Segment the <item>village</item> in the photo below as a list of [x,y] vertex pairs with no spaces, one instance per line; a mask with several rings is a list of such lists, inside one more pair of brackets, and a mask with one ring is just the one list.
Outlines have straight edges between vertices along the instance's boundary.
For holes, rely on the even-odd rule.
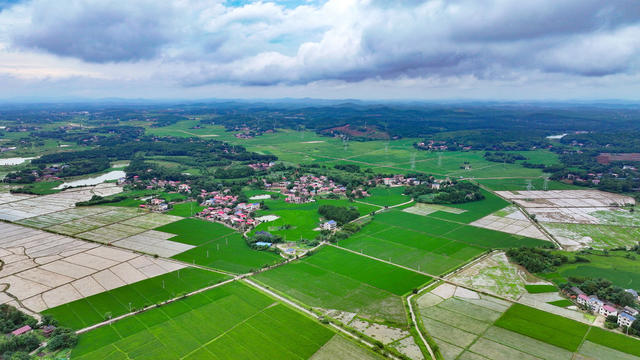
[[[576,302],[580,308],[595,315],[601,315],[604,319],[604,326],[612,328],[616,327],[627,328],[638,318],[639,311],[632,307],[628,306],[622,307],[605,300],[599,299],[597,295],[587,295],[579,288],[574,286],[564,291],[566,295],[568,295],[571,300]],[[625,292],[631,294],[636,302],[640,300],[638,292],[632,289],[626,289]]]

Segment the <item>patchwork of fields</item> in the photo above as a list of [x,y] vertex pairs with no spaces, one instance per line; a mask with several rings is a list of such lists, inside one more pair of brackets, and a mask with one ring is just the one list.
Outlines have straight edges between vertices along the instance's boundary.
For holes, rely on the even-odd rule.
[[436,342],[444,359],[487,359],[496,360],[519,359],[532,359],[567,360],[582,356],[600,359],[639,359],[640,351],[639,341],[578,322],[519,304],[514,304],[492,297],[479,294],[469,290],[461,291],[450,285],[441,285],[417,299],[423,326]]
[[489,249],[504,248],[523,246],[536,246],[548,243],[543,240],[528,238],[501,232],[478,228],[456,222],[448,221],[431,216],[416,215],[399,210],[392,210],[387,212],[376,215],[371,223],[367,225],[356,235],[339,243],[343,247],[418,270],[437,275],[445,273],[456,268]]
[[[360,202],[350,202],[345,199],[336,200],[322,199],[318,199],[313,202],[302,204],[294,204],[286,203],[282,197],[278,199],[267,199],[263,201],[269,209],[257,211],[257,216],[274,215],[280,217],[276,220],[262,223],[249,233],[252,234],[258,231],[267,231],[272,234],[281,236],[287,241],[298,241],[302,239],[315,239],[320,233],[320,217],[318,213],[319,206],[327,204],[328,205],[350,207],[356,207],[360,215],[364,215],[380,209],[381,207]],[[380,197],[381,202],[387,201],[388,197]]]
[[70,302],[180,269],[186,267],[181,264],[134,253],[130,251],[105,246],[18,225],[0,223],[0,231],[3,235],[0,245],[0,258],[3,264],[0,274],[0,282],[8,285],[0,295],[0,302],[9,303],[30,312],[38,312]]
[[89,200],[93,195],[106,196],[116,194],[122,191],[122,188],[110,183],[106,183],[99,185],[72,189],[68,189],[62,192],[54,194],[41,196],[36,196],[20,194],[4,194],[0,199],[0,219],[11,221],[15,221],[36,216],[52,213],[73,208],[76,202],[85,201]]
[[173,256],[173,258],[182,261],[234,273],[244,273],[280,262],[282,258],[274,253],[270,252],[252,250],[246,243],[243,237],[232,229],[220,224],[196,219],[185,219],[154,229],[165,233],[175,234],[168,241],[178,244],[183,244],[192,248]]
[[429,277],[332,247],[324,247],[312,256],[254,276],[255,279],[301,302],[314,307],[347,311],[360,314],[365,318],[385,320],[401,324],[407,323],[401,296],[430,281]]
[[334,333],[319,323],[256,291],[241,283],[235,282],[120,321],[111,326],[106,326],[82,335],[72,354],[73,359],[96,359],[100,358],[119,359],[196,359],[219,358],[242,359],[268,358],[289,359],[310,358],[334,337]]

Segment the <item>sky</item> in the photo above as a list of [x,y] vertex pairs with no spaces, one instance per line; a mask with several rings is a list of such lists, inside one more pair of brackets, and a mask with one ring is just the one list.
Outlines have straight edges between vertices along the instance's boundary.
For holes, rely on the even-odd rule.
[[259,1],[235,0],[0,0],[0,99],[127,98],[170,99],[235,98],[277,98],[288,97],[425,100],[456,99],[501,100],[578,100],[609,99],[640,100],[640,1],[636,0],[325,0],[303,0]]

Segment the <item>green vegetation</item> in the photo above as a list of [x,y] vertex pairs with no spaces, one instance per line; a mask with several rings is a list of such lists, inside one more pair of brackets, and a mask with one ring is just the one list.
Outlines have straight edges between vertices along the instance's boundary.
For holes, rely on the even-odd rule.
[[513,304],[495,323],[495,325],[536,339],[568,350],[573,352],[577,351],[589,329],[588,325],[556,315],[552,314],[520,304]]
[[221,224],[195,219],[185,219],[154,229],[178,235],[169,239],[170,240],[196,246],[192,249],[174,256],[175,259],[187,262],[235,273],[243,273],[277,263],[284,259],[272,252],[257,251],[250,248],[240,234]]
[[587,279],[588,278],[602,278],[606,279],[616,286],[624,288],[640,288],[640,261],[636,260],[637,256],[633,252],[625,251],[607,251],[607,253],[600,251],[590,251],[586,250],[574,255],[563,253],[568,256],[578,256],[585,261],[570,261],[558,267],[553,272],[541,274],[541,276],[554,282],[560,284],[568,282],[570,277]]
[[[190,297],[95,330],[80,336],[80,340],[71,358],[84,360],[104,358],[116,359],[175,359],[230,358],[234,359],[251,358],[267,358],[292,359],[309,358],[335,335],[333,331],[237,281]],[[251,338],[251,347],[243,346]]]
[[509,249],[506,253],[510,260],[515,262],[525,267],[530,272],[536,273],[541,272],[548,272],[552,271],[557,267],[570,261],[566,255],[552,252],[536,248],[522,247],[520,248]]
[[560,299],[562,300],[558,300],[549,302],[547,303],[549,304],[560,307],[566,307],[574,305],[574,303],[569,300],[565,299]]
[[408,196],[403,195],[405,187],[390,187],[378,186],[378,187],[371,189],[368,191],[371,196],[365,198],[358,201],[381,206],[391,206],[399,204],[404,203],[412,199]]
[[633,338],[595,327],[591,327],[586,339],[594,343],[601,345],[626,353],[636,356],[640,356],[640,340]]
[[532,294],[547,293],[553,293],[558,291],[557,287],[553,285],[525,285],[525,288],[527,292]]
[[166,214],[179,216],[184,217],[190,217],[203,210],[205,206],[200,206],[197,202],[193,201],[194,202],[186,202],[172,205],[172,209],[170,209]]
[[359,313],[368,318],[377,318],[403,324],[407,321],[400,296],[405,294],[429,281],[428,277],[336,248],[324,247],[311,256],[284,266],[256,275],[256,279],[302,302],[311,306],[355,312]]
[[349,208],[353,207],[356,209],[359,216],[368,214],[380,208],[375,206],[351,201],[344,199],[323,199],[317,198],[316,201],[302,204],[293,204],[285,202],[283,198],[280,197],[276,199],[271,199],[263,200],[266,208],[258,211],[256,216],[273,215],[280,217],[276,220],[262,223],[248,234],[252,235],[259,231],[265,231],[281,237],[286,241],[298,241],[302,239],[312,240],[320,235],[319,227],[320,223],[320,219],[319,208],[324,205],[329,205],[335,207]]
[[17,193],[21,193],[39,195],[45,195],[57,193],[61,191],[61,190],[55,188],[63,183],[62,181],[40,181],[42,182],[37,182],[29,184],[11,191]]
[[46,310],[42,313],[54,317],[61,325],[75,329],[83,328],[135,310],[161,302],[204,287],[218,283],[229,278],[228,276],[194,268],[186,268],[151,278],[94,295]]
[[355,207],[344,207],[329,205],[320,205],[318,209],[318,213],[324,218],[330,220],[334,220],[341,226],[349,222],[354,220],[360,216],[359,210]]

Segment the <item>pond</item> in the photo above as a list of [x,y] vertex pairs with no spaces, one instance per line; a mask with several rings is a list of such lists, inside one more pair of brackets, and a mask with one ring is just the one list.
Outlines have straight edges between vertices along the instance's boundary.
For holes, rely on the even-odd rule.
[[18,165],[36,158],[34,157],[23,158],[21,157],[16,157],[14,158],[6,158],[0,159],[0,166],[9,166]]
[[80,179],[63,183],[54,189],[63,189],[69,187],[86,186],[95,185],[111,180],[116,180],[125,177],[126,173],[123,171],[118,170],[116,171],[111,171],[102,175],[95,177]]

